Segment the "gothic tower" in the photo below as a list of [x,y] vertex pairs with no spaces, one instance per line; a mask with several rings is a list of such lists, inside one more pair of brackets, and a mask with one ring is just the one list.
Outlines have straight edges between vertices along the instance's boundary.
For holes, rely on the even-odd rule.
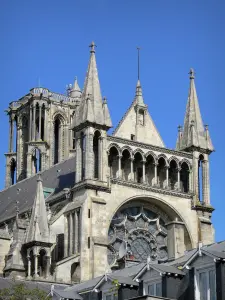
[[73,116],[77,105],[79,104],[81,92],[76,79],[73,86],[69,87],[68,96],[66,96],[51,92],[48,89],[39,87],[31,89],[29,93],[17,101],[11,102],[7,111],[9,118],[9,152],[5,154],[6,158],[6,173],[5,186],[7,187],[23,179],[31,176],[50,167],[55,164],[60,162],[74,154],[74,138],[70,129]]

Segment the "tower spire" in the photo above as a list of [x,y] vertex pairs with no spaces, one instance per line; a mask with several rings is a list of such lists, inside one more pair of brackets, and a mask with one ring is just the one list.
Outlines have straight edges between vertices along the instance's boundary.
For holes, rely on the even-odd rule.
[[140,47],[137,47],[138,57],[138,80],[140,80]]
[[209,134],[207,129],[207,133],[204,127],[201,115],[197,94],[195,84],[195,73],[193,68],[191,68],[189,73],[190,77],[190,84],[187,104],[182,137],[180,144],[180,150],[183,150],[193,146],[198,147],[212,151],[214,150]]

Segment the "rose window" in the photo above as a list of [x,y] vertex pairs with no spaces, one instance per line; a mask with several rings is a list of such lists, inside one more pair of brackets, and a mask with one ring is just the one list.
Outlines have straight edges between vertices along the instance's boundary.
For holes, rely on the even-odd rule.
[[109,241],[108,248],[108,261],[111,266],[115,265],[120,256],[121,251],[120,249],[126,245],[124,255],[127,259],[131,259],[142,262],[146,262],[148,257],[152,260],[165,261],[167,260],[167,230],[165,226],[165,221],[160,216],[160,215],[147,208],[139,206],[141,207],[129,207],[122,209],[115,214],[111,222],[108,234]]

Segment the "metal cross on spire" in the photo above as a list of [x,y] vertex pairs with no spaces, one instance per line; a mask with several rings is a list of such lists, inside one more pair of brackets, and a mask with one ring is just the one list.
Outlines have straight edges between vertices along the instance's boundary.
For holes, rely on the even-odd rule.
[[189,73],[190,75],[190,79],[194,79],[195,77],[195,72],[193,68],[191,68]]
[[91,53],[95,53],[95,47],[97,47],[97,46],[94,42],[93,40],[90,46],[89,44],[89,46],[91,49],[90,53],[91,51]]
[[138,55],[138,81],[140,78],[140,47],[137,47]]

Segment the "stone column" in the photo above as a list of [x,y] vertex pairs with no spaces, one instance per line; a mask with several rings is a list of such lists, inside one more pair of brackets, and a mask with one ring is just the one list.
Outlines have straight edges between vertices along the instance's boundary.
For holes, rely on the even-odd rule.
[[68,242],[69,244],[68,237],[68,217],[66,214],[64,217],[64,257],[67,257],[68,255]]
[[130,179],[132,181],[134,181],[134,175],[133,166],[134,158],[132,157],[130,158],[131,166]]
[[34,277],[39,277],[38,272],[38,256],[36,253],[34,256]]
[[78,248],[78,237],[79,233],[78,222],[78,218],[77,211],[75,211],[75,241],[74,245],[75,249],[75,253],[78,253],[79,249]]
[[147,182],[146,181],[146,171],[145,167],[146,161],[144,160],[142,161],[143,171],[143,183]]
[[32,127],[33,125],[32,131],[33,129],[32,136],[32,140],[36,140],[36,106],[34,102],[33,107],[33,124]]
[[29,141],[33,140],[32,139],[32,106],[30,106],[30,110],[29,121]]
[[27,272],[28,270],[27,279],[29,279],[31,278],[31,263],[30,256],[27,256],[28,264],[28,268]]
[[121,163],[122,155],[118,155],[117,158],[118,156],[118,178],[121,178]]
[[70,213],[69,216],[69,225],[70,223],[69,228],[69,255],[70,257],[73,253],[73,226],[72,213]]
[[179,166],[177,169],[177,188],[179,192],[180,190],[180,173],[181,169]]
[[47,109],[48,108],[44,107],[44,141],[47,141],[48,139],[48,134],[47,136],[48,128],[48,120],[47,113]]
[[169,186],[169,166],[165,166],[166,172],[166,187],[168,190]]
[[168,245],[168,258],[171,259],[175,259],[179,257],[184,255],[185,248],[184,245],[185,245],[184,240],[184,223],[177,220],[175,220],[171,222],[166,224],[168,231],[168,239],[167,237]]
[[99,154],[98,152],[99,157],[98,162],[99,160],[99,174],[98,178],[101,180],[102,180],[103,170],[103,163],[102,165],[103,158],[102,153],[103,155],[103,148],[102,150],[103,142],[103,137],[100,136],[98,140],[98,148]]
[[9,118],[9,153],[12,152],[13,152],[13,123],[11,115]]
[[154,170],[154,176],[155,174],[154,178],[155,184],[153,185],[158,186],[157,173],[157,169],[158,163],[154,163],[154,167],[155,165]]
[[188,169],[188,185],[189,185],[188,189],[189,187],[188,192],[193,192],[193,179],[192,181],[193,173],[191,168],[189,171]]
[[41,140],[41,124],[42,112],[42,108],[40,104],[39,109],[39,126],[38,139]]
[[48,278],[50,273],[50,256],[46,256],[46,278]]
[[81,179],[81,167],[82,169],[81,162],[81,146],[80,137],[76,136],[76,154],[75,161],[76,159],[75,174],[76,174],[75,183],[78,183]]
[[209,174],[209,164],[208,160],[204,160],[202,163],[202,179],[203,195],[203,201],[204,205],[209,205],[210,203],[210,191]]

